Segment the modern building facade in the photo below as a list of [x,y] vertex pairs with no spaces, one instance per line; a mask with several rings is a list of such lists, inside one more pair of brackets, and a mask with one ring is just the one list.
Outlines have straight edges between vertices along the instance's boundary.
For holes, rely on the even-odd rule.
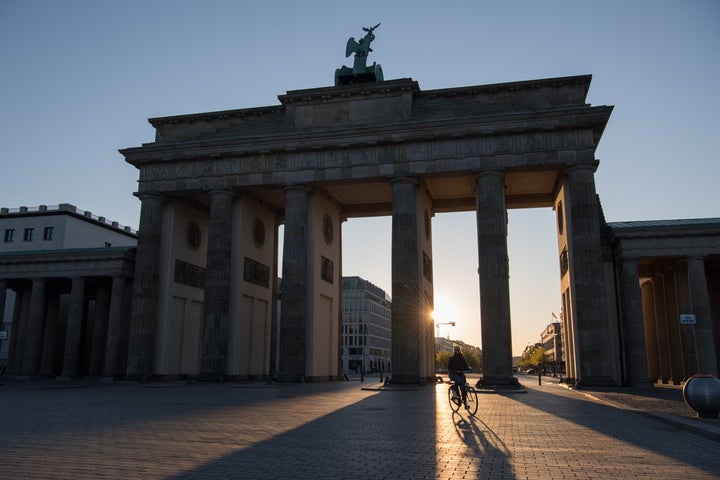
[[56,206],[22,207],[17,209],[1,208],[0,213],[0,230],[3,236],[0,246],[0,318],[4,335],[2,355],[6,360],[12,374],[31,377],[122,377],[126,369],[128,341],[128,321],[135,260],[136,232],[68,204]]
[[356,276],[351,277],[343,277],[342,304],[342,366],[343,372],[364,373],[391,371],[391,309],[392,301],[385,291],[368,281]]
[[542,331],[540,336],[541,340],[541,344],[547,356],[553,372],[558,373],[564,370],[564,359],[562,345],[562,341],[561,322],[552,322]]

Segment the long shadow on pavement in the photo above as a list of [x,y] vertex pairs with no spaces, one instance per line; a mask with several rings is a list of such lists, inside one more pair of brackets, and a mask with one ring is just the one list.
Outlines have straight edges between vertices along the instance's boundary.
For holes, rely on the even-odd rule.
[[569,391],[557,386],[536,387],[531,385],[527,395],[507,395],[511,400],[553,416],[595,431],[599,433],[689,465],[699,468],[716,475],[720,475],[720,462],[714,442],[710,441],[714,454],[697,447],[702,444],[708,445],[707,441],[692,434],[625,410],[583,398],[572,398],[582,393]]

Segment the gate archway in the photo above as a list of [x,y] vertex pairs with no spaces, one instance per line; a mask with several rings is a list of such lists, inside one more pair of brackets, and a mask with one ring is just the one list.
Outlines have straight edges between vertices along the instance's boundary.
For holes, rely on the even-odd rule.
[[[507,208],[552,207],[557,211],[559,256],[564,269],[561,284],[568,329],[569,375],[593,384],[616,383],[617,373],[611,341],[600,240],[601,212],[594,185],[595,151],[613,107],[586,104],[591,76],[580,76],[424,91],[411,79],[294,91],[278,97],[281,105],[151,119],[156,131],[156,141],[121,152],[140,172],[138,195],[142,202],[127,375],[176,375],[184,341],[179,325],[198,312],[182,306],[202,303],[202,340],[198,373],[208,378],[264,376],[275,370],[281,380],[324,379],[339,377],[339,309],[342,265],[339,239],[343,218],[370,215],[392,215],[392,382],[411,383],[434,378],[432,310],[433,297],[431,216],[436,212],[476,211],[483,360],[483,384],[513,386],[507,252]],[[281,270],[283,281],[279,330],[274,332],[276,278]],[[277,224],[285,224],[283,266],[277,265]],[[276,335],[279,340],[279,365],[270,365]]]

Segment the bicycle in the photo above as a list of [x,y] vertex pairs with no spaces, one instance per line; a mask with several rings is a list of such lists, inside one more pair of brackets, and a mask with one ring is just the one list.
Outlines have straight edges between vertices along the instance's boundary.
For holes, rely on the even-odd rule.
[[[478,402],[477,391],[466,381],[465,387],[467,391],[466,402],[466,409],[469,415],[473,416],[476,414],[478,407]],[[462,405],[461,393],[459,387],[456,394],[454,388],[457,382],[451,381],[448,390],[448,401],[453,412],[458,412],[458,411]],[[469,373],[470,371],[464,371],[461,373]]]

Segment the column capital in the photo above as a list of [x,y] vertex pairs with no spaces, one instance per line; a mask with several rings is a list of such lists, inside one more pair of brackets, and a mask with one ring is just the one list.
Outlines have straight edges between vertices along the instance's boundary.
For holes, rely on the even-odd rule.
[[165,200],[165,196],[160,193],[161,192],[149,191],[141,192],[139,191],[132,194],[142,201],[146,200],[147,199],[155,199],[163,201]]
[[582,164],[569,167],[564,170],[566,174],[581,173],[579,172],[589,171],[595,173],[599,165],[599,161],[597,160],[590,164]]
[[224,195],[235,196],[235,192],[232,189],[228,188],[213,188],[207,191],[211,196],[220,195]]
[[283,186],[283,191],[288,192],[286,191],[295,190],[301,190],[307,192],[311,192],[312,188],[306,183],[294,183],[292,184]]
[[399,176],[389,177],[389,182],[392,184],[400,183],[404,183],[419,184],[419,180],[414,176],[406,175],[403,175]]
[[476,180],[482,177],[496,176],[504,179],[505,175],[506,174],[502,171],[494,170],[489,170],[485,171],[478,171],[474,172],[474,175]]

